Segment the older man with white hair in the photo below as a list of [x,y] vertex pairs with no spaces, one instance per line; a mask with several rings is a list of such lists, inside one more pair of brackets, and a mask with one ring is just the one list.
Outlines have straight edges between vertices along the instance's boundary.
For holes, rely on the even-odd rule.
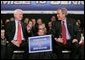
[[20,49],[18,50],[23,50],[27,51],[27,33],[25,24],[22,22],[23,15],[23,11],[20,9],[16,9],[14,12],[14,17],[15,21],[13,21],[7,24],[6,29],[6,35],[7,39],[9,42],[8,47],[7,45],[8,49],[8,59],[12,59],[11,58],[14,50]]

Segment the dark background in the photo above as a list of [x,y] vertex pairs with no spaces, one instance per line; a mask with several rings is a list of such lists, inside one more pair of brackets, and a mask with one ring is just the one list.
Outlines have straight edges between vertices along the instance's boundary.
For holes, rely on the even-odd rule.
[[[37,20],[39,18],[41,18],[43,21],[44,22],[47,24],[50,20],[52,16],[55,16],[56,18],[56,14],[24,14],[23,21],[25,17],[26,18],[29,18],[30,21],[33,17],[34,18]],[[83,26],[84,22],[84,15],[82,14],[68,14],[68,16],[66,16],[72,18],[76,20],[80,19],[80,20]],[[13,14],[1,14],[1,18],[3,21],[4,23],[6,19],[11,19],[9,18],[13,17]]]

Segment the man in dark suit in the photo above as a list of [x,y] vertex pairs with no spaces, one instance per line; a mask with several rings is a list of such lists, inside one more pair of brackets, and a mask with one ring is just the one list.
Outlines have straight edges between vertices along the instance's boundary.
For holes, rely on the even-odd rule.
[[13,51],[16,50],[25,50],[26,53],[27,49],[27,33],[25,24],[21,21],[23,17],[23,11],[21,9],[17,9],[14,11],[14,15],[15,21],[11,22],[6,25],[6,35],[7,39],[9,42],[8,47],[7,45],[8,51],[8,59],[11,59],[12,57]]
[[6,49],[7,41],[5,35],[5,30],[3,29],[1,29],[1,59],[6,59]]
[[[57,10],[57,18],[59,19],[57,21],[53,23],[53,27],[52,27],[55,32],[55,33],[53,34],[54,35],[54,40],[55,40],[55,42],[54,43],[55,43],[55,47],[54,47],[54,50],[56,53],[59,59],[61,58],[62,59],[63,56],[62,56],[62,50],[66,49],[71,50],[71,52],[72,54],[71,54],[71,58],[74,58],[75,57],[75,55],[77,53],[77,49],[78,49],[78,40],[80,39],[78,38],[78,29],[77,26],[76,26],[75,21],[72,19],[66,17],[67,16],[67,9],[64,8],[61,8]],[[56,43],[55,42],[56,42]]]

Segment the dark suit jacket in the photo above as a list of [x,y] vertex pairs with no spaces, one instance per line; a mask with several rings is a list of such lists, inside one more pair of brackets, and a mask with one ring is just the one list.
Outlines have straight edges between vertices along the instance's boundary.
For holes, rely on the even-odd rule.
[[[6,36],[8,41],[11,42],[9,41],[13,40],[15,33],[16,28],[15,23],[15,21],[11,22],[9,22],[6,26]],[[27,32],[25,24],[22,22],[21,23],[22,27],[23,35],[25,39],[26,41],[27,39]]]
[[[67,18],[67,26],[69,33],[71,37],[71,40],[75,38],[79,39],[78,36],[79,35],[78,28],[74,20],[69,18]],[[60,38],[58,37],[61,36],[61,21],[57,20],[55,21],[57,22],[53,22],[52,26],[53,24],[52,29],[55,31],[54,34],[53,33],[54,37]]]

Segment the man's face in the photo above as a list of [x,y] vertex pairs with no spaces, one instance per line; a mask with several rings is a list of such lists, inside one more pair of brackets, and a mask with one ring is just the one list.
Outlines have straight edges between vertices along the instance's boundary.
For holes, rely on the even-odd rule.
[[1,19],[1,25],[3,23]]
[[2,39],[5,35],[5,30],[1,30],[1,37]]
[[33,24],[37,23],[36,22],[36,20],[34,19],[32,19]]
[[28,24],[29,19],[27,18],[25,18],[24,23]]
[[49,21],[48,26],[51,27],[52,25],[51,21],[50,23]]
[[51,21],[55,21],[56,20],[55,16],[52,16]]
[[42,24],[42,20],[40,19],[38,19],[37,22],[39,25]]
[[60,10],[57,10],[57,16],[58,20],[63,20],[65,18],[65,14]]
[[23,16],[23,13],[21,11],[17,11],[14,15],[15,19],[18,20],[22,20]]

